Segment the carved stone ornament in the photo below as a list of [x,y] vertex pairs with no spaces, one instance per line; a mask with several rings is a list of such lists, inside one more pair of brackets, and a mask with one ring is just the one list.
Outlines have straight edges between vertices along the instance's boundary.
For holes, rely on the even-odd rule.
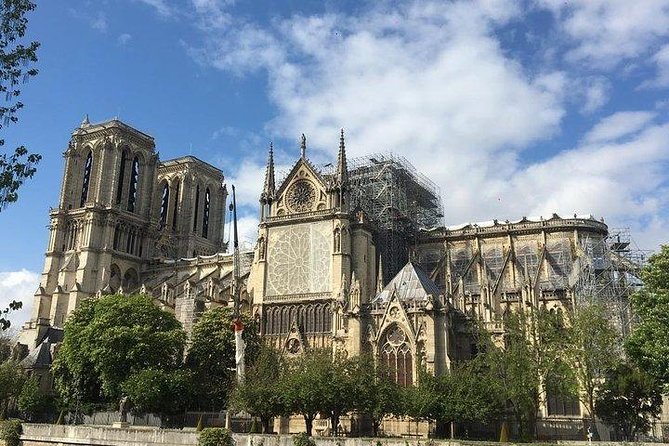
[[291,185],[286,194],[286,202],[291,211],[296,212],[307,212],[313,208],[316,197],[316,191],[313,185],[308,181],[302,180],[296,182],[292,185]]

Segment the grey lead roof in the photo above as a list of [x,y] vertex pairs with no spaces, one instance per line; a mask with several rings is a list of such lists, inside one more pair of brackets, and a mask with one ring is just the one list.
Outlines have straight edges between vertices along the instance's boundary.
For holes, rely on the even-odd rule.
[[441,293],[437,286],[427,275],[421,268],[410,262],[405,265],[380,293],[372,300],[372,303],[384,303],[389,301],[395,289],[397,296],[400,301],[426,301],[430,295],[436,299]]

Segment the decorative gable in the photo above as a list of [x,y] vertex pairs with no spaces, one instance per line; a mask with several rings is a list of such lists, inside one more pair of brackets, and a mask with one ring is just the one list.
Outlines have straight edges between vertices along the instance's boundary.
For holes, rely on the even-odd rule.
[[273,211],[273,216],[280,216],[294,214],[300,214],[327,209],[329,206],[325,182],[318,171],[304,158],[300,158],[291,171],[287,178],[279,188],[277,192],[277,198]]

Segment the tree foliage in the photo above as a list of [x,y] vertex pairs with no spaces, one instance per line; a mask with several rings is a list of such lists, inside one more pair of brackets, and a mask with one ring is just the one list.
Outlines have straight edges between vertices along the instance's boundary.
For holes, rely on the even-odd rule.
[[655,378],[643,371],[629,364],[623,363],[608,373],[605,381],[597,397],[595,407],[597,415],[606,423],[614,427],[621,436],[623,440],[634,441],[636,434],[648,431],[651,425],[651,419],[658,417],[661,410],[662,400],[661,385]]
[[[22,42],[26,32],[28,22],[25,14],[35,9],[35,2],[28,0],[2,0],[0,14],[0,94],[4,94],[4,105],[0,106],[0,129],[18,121],[17,112],[23,107],[23,103],[18,100],[21,92],[19,88],[21,84],[26,82],[39,72],[32,65],[37,62],[37,50],[40,44],[34,41],[27,44]],[[11,153],[0,153],[0,211],[8,204],[14,202],[18,199],[18,190],[25,180],[31,178],[36,171],[35,166],[41,159],[40,155],[29,152],[25,146],[19,146]],[[4,146],[5,140],[0,138],[0,147]]]
[[173,315],[158,308],[149,297],[136,295],[132,296],[113,295],[84,301],[69,317],[65,325],[64,340],[52,367],[56,388],[66,402],[73,406],[83,403],[94,404],[117,404],[122,394],[122,383],[131,376],[145,369],[174,370],[181,366],[186,337],[180,324]]
[[586,408],[590,417],[591,426],[595,426],[595,401],[600,384],[606,376],[620,361],[622,353],[620,336],[608,316],[608,311],[602,304],[590,303],[585,305],[578,306],[568,319],[569,326],[567,331],[567,354],[568,362],[572,365],[582,392],[576,392]]
[[494,394],[519,426],[521,438],[532,439],[536,436],[536,415],[539,411],[541,402],[547,393],[554,395],[573,395],[578,387],[573,371],[565,360],[565,330],[558,316],[539,307],[528,313],[522,312],[509,315],[505,323],[504,347],[495,345],[490,335],[483,331],[478,335],[481,367],[489,373],[488,381]]
[[[233,387],[235,376],[235,350],[234,333],[232,329],[233,311],[232,307],[218,307],[205,311],[193,328],[190,347],[186,359],[186,367],[193,371],[196,382],[195,390],[194,407],[201,410],[221,410],[226,407],[230,391]],[[252,365],[259,352],[261,341],[257,330],[255,321],[246,315],[242,315],[242,321],[245,327],[243,334],[243,338],[246,344],[245,359],[247,364]]]
[[165,370],[149,368],[138,371],[122,383],[123,393],[129,397],[132,406],[131,411],[139,414],[152,413],[162,415],[171,415],[182,413],[189,405],[192,392],[193,378],[191,373],[186,370]]
[[4,308],[5,309],[0,310],[0,331],[5,331],[9,329],[11,325],[11,322],[8,317],[9,313],[13,311],[16,311],[22,308],[23,302],[14,300],[9,303],[8,307]]
[[14,400],[19,397],[25,381],[26,381],[26,377],[19,365],[13,361],[6,361],[0,365],[0,420],[6,419],[10,403]]
[[328,384],[324,379],[332,367],[332,356],[330,351],[314,349],[307,351],[298,357],[291,360],[284,376],[284,382],[283,389],[288,412],[302,415],[305,421],[307,435],[312,436],[313,421],[318,413],[325,411],[323,395],[327,392],[326,388]]
[[207,428],[202,430],[198,437],[198,446],[235,446],[235,442],[231,432],[227,429],[221,428]]
[[286,413],[286,408],[283,391],[281,371],[284,361],[279,352],[270,346],[262,345],[258,357],[246,372],[245,381],[236,385],[232,398],[233,406],[239,409],[246,410],[250,415],[260,417],[263,433],[271,433],[271,421],[274,417]]
[[642,279],[645,285],[640,291],[632,295],[631,300],[633,312],[638,320],[626,342],[626,349],[629,355],[638,366],[652,375],[666,385],[669,385],[669,245],[664,245],[660,252],[650,257],[649,262],[642,272]]
[[353,402],[355,410],[371,419],[374,437],[378,435],[380,425],[384,417],[391,414],[399,415],[403,413],[401,389],[392,379],[384,366],[374,360],[372,356],[367,353],[353,359],[355,370],[352,379],[355,392]]
[[17,406],[22,416],[29,420],[33,420],[37,417],[54,409],[54,400],[51,394],[45,392],[40,388],[38,380],[34,376],[27,379],[23,385],[17,400]]

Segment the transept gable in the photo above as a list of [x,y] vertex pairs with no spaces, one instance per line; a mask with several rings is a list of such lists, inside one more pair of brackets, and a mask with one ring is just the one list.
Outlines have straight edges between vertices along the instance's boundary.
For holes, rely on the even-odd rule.
[[307,158],[301,157],[296,163],[286,178],[277,190],[276,197],[276,205],[273,211],[275,216],[290,214],[296,214],[324,209],[328,208],[327,187],[325,180],[317,169],[311,164]]

